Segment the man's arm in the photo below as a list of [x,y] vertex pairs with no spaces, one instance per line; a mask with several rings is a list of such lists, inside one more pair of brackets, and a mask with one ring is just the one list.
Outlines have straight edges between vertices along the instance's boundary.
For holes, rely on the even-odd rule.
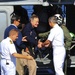
[[47,47],[51,44],[49,40],[46,40],[46,41],[42,43],[42,45],[43,47]]
[[17,53],[13,53],[12,55],[17,58],[21,58],[31,60],[33,59],[33,57],[29,55],[28,56]]
[[72,37],[70,36],[70,32],[69,31],[65,25],[60,26],[62,27],[64,33],[65,43],[65,48],[68,50],[70,48],[72,41]]

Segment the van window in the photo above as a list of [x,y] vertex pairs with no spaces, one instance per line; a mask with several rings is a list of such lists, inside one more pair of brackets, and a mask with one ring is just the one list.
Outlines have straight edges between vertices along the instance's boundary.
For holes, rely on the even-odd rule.
[[33,13],[34,9],[33,11],[33,5],[28,5],[30,6],[21,6],[26,9],[28,13],[28,17],[30,18],[32,13]]
[[0,34],[0,42],[2,40],[4,35],[3,36],[4,32],[4,31],[7,26],[6,24],[7,24],[6,20],[7,22],[6,18],[6,14],[7,16],[6,12],[0,12],[0,31],[1,29]]

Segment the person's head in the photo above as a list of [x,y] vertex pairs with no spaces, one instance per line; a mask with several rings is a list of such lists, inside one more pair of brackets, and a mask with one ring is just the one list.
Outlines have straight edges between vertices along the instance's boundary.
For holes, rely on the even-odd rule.
[[54,27],[55,24],[57,24],[57,18],[54,16],[50,17],[49,17],[48,21],[50,26],[53,27]]
[[30,24],[31,22],[32,27],[38,27],[39,23],[39,19],[38,16],[37,16],[34,14],[33,14],[30,19]]
[[14,29],[12,29],[11,31],[10,29],[9,36],[13,41],[17,41],[16,40],[18,37],[18,30]]
[[62,24],[64,21],[63,17],[59,14],[58,14],[53,15],[57,18],[57,21],[58,25],[62,25]]
[[19,26],[20,22],[20,17],[16,15],[13,15],[11,18],[11,23],[17,26]]

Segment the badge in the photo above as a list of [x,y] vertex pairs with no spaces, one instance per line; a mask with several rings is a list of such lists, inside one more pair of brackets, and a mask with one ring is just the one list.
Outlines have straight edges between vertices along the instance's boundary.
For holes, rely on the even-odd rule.
[[14,44],[13,43],[10,39],[10,44]]

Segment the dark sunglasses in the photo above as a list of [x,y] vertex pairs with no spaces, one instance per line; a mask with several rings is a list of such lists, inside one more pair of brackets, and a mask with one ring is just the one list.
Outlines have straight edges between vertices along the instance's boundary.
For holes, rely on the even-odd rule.
[[19,20],[18,22],[20,22]]

